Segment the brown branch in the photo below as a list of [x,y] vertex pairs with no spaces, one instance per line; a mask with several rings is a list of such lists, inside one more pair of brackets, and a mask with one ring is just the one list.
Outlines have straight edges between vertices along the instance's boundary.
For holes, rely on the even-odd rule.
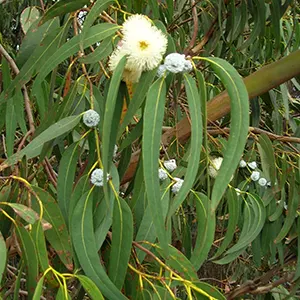
[[284,283],[292,281],[296,273],[292,272],[284,274],[281,278],[272,282],[271,281],[274,276],[279,274],[279,272],[288,266],[295,263],[297,257],[292,257],[288,259],[284,265],[277,265],[261,276],[254,279],[246,282],[240,286],[226,293],[226,300],[232,300],[246,294],[252,294],[254,295],[267,293],[268,292],[275,287]]
[[[283,136],[274,134],[262,129],[254,127],[249,127],[249,129],[248,129],[250,133],[259,134],[266,134],[272,140],[281,141],[279,142],[284,142],[288,143],[289,142],[296,143],[300,143],[300,138],[288,136]],[[228,128],[221,128],[219,129],[208,129],[208,133],[212,135],[224,134],[228,134],[230,133],[230,129]]]
[[189,52],[194,46],[197,38],[198,32],[199,23],[197,13],[197,8],[195,4],[195,0],[191,0],[192,11],[193,21],[193,32],[192,37],[189,44],[187,48],[184,52],[187,55]]
[[[29,126],[31,134],[33,134],[35,130],[34,121],[34,120],[30,104],[30,100],[29,98],[28,91],[25,84],[22,87],[24,99],[26,113],[28,118]],[[16,75],[20,72],[18,67],[15,62],[2,45],[0,43],[0,53],[3,55],[10,65],[12,69]]]

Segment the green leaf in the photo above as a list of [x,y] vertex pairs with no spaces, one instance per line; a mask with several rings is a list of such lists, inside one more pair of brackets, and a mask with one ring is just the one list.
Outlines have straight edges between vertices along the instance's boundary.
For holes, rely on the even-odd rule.
[[143,118],[141,118],[134,128],[131,130],[122,142],[119,149],[121,151],[129,146],[131,146],[134,141],[138,138],[142,136],[143,126]]
[[67,223],[68,223],[69,209],[69,205],[72,192],[73,188],[73,185],[79,152],[78,147],[79,143],[74,143],[65,150],[60,161],[58,174],[57,185],[57,200],[60,207],[62,213]]
[[28,294],[28,299],[32,299],[37,283],[37,279],[39,274],[38,269],[38,259],[37,252],[35,246],[35,245],[31,236],[24,227],[22,227],[16,226],[16,233],[19,240],[22,252],[22,257],[24,260],[26,267],[26,283]]
[[103,138],[102,136],[103,143],[102,148],[103,146],[103,163],[104,175],[110,171],[110,165],[112,162],[113,149],[116,141],[111,141],[111,137],[113,130],[113,120],[115,112],[117,99],[118,94],[123,72],[126,63],[126,59],[127,58],[123,57],[118,64],[118,65],[114,71],[112,78],[110,82],[105,108],[104,118],[103,123]]
[[207,257],[214,240],[216,221],[215,223],[216,218],[215,214],[210,208],[210,202],[208,198],[203,194],[199,193],[195,193],[194,197],[196,205],[197,217],[198,222],[196,243],[191,257],[190,261],[195,269],[199,270],[201,266]]
[[108,191],[108,197],[103,199],[104,201],[101,202],[94,213],[95,222],[94,223],[95,228],[95,233],[96,247],[99,249],[102,245],[107,235],[109,229],[113,221],[113,215],[115,202],[117,201],[115,197],[119,192],[119,188],[120,184],[117,170],[114,164],[112,164],[110,174],[112,178],[112,184],[115,190],[115,192],[112,191],[111,186],[109,186]]
[[[72,253],[72,249],[69,234],[67,230],[67,227],[58,204],[48,192],[36,186],[32,186],[34,191],[42,202],[43,204],[44,213],[43,218],[51,224],[52,228],[44,232],[46,237],[46,238],[54,249],[68,270],[73,270]],[[37,201],[33,201],[32,206],[35,210],[39,211],[39,206]]]
[[[79,42],[81,37],[82,33],[72,38],[64,44],[49,58],[45,64],[41,66],[40,72],[34,82],[34,87],[41,84],[44,79],[55,67],[61,63],[66,59],[81,50]],[[121,27],[115,24],[105,23],[101,23],[90,28],[86,34],[83,41],[83,49],[84,49],[94,44],[99,41],[111,36]]]
[[82,37],[86,37],[85,36],[89,29],[97,18],[98,18],[100,13],[104,10],[111,4],[115,2],[114,0],[103,0],[101,1],[96,1],[92,7],[85,20],[83,26],[82,33]]
[[28,130],[27,129],[24,111],[25,111],[23,94],[22,94],[21,90],[17,90],[16,93],[13,98],[15,115],[16,120],[24,136],[26,134]]
[[[295,273],[294,281],[298,280],[300,277],[300,218],[298,218],[297,221],[297,238],[298,236],[297,241],[297,261]],[[1,280],[1,275],[0,278]]]
[[86,275],[94,282],[105,297],[112,300],[127,299],[117,288],[111,281],[107,275],[101,264],[95,240],[93,224],[93,204],[90,198],[91,194],[91,191],[84,193],[83,195],[75,207],[72,219],[71,234],[76,253],[81,266]]
[[234,189],[229,189],[227,195],[228,211],[230,218],[229,218],[225,236],[223,241],[221,245],[218,249],[214,256],[211,258],[214,259],[218,257],[224,252],[231,242],[234,236],[235,231],[236,227],[239,217],[240,206],[240,202]]
[[39,215],[33,210],[29,207],[26,206],[22,204],[16,203],[7,203],[7,205],[13,208],[14,212],[18,215],[29,224],[33,224],[39,219]]
[[19,300],[19,293],[21,282],[22,277],[23,279],[23,275],[24,265],[23,260],[21,260],[19,266],[20,264],[20,267],[18,271],[18,274],[15,281],[14,296],[13,300]]
[[71,218],[73,214],[74,209],[82,195],[90,188],[90,179],[88,175],[82,175],[76,185],[70,198],[69,209],[68,223],[70,229],[71,223]]
[[124,283],[125,278],[131,251],[133,236],[133,219],[131,211],[128,205],[122,198],[116,197],[116,202],[114,206],[113,222],[112,227],[112,240],[108,273],[110,278],[117,288],[121,289]]
[[48,9],[42,18],[39,24],[40,25],[44,24],[44,23],[53,18],[58,16],[62,16],[66,14],[77,10],[81,8],[85,5],[87,5],[91,2],[88,0],[75,0],[77,1],[71,0],[59,0],[61,1],[57,2]]
[[16,60],[17,65],[21,69],[26,62],[38,47],[43,39],[48,35],[54,32],[56,32],[59,27],[59,22],[58,18],[56,18],[46,23],[41,26],[38,26],[38,24],[39,20],[36,20],[29,29],[26,34],[20,46]]
[[191,75],[185,74],[184,77],[185,86],[189,107],[190,116],[191,122],[191,131],[190,154],[188,158],[187,157],[188,163],[187,169],[185,175],[184,182],[178,193],[173,200],[169,210],[168,217],[170,218],[175,213],[178,208],[188,195],[189,191],[193,186],[198,170],[199,166],[200,156],[202,144],[202,122],[201,105],[201,101],[195,81]]
[[[137,232],[135,240],[138,241],[147,241],[151,243],[155,242],[157,235],[155,230],[155,226],[153,220],[151,210],[149,205],[140,213],[143,213],[143,217],[140,225],[138,228],[138,232]],[[167,178],[164,182],[161,187],[161,202],[163,212],[163,216],[166,217],[169,206],[170,198],[169,186],[170,184],[170,179]],[[139,250],[141,249],[136,249],[138,259],[141,264],[146,256],[146,252]],[[143,246],[147,249],[149,249],[152,247],[146,244]],[[141,193],[144,194],[144,191]]]
[[[50,141],[68,132],[74,128],[79,122],[81,118],[81,114],[76,116],[72,116],[62,119],[49,127],[34,139],[22,150],[9,157],[3,164],[5,167],[10,166],[15,164],[25,156],[29,159],[33,158],[37,156],[41,153],[43,146],[46,142]],[[1,171],[1,166],[0,169]]]
[[231,177],[236,169],[243,153],[248,134],[249,118],[249,103],[247,90],[242,79],[236,70],[227,62],[219,58],[213,58],[201,58],[209,63],[222,81],[230,97],[231,111],[231,115],[230,136],[227,143],[225,152],[223,154],[224,158],[213,188],[211,197],[212,205],[212,210],[216,210],[217,207],[230,181]]
[[144,177],[148,202],[151,211],[156,233],[164,251],[168,252],[168,246],[165,225],[165,219],[163,215],[162,205],[160,199],[160,187],[158,174],[159,162],[159,155],[160,141],[163,121],[165,100],[166,96],[166,88],[165,79],[162,77],[155,81],[151,86],[148,92],[144,114],[146,116],[152,116],[144,118],[143,131],[143,145],[142,149],[143,167]]
[[[37,222],[32,226],[31,235],[35,243],[36,249],[38,249],[37,253],[42,273],[43,272],[45,272],[49,267],[49,262],[47,249],[44,232],[41,222]],[[56,287],[58,284],[54,276],[51,272],[47,272],[46,279],[49,284],[51,284],[51,286]]]
[[98,288],[92,280],[87,277],[83,275],[76,275],[86,292],[88,293],[92,300],[104,300],[104,298],[102,294],[99,290]]
[[156,249],[161,256],[166,260],[167,265],[175,270],[184,277],[184,279],[195,282],[199,282],[199,279],[197,275],[196,271],[190,262],[179,250],[174,247],[170,245],[169,246],[169,256],[166,256],[165,251],[162,251],[162,249],[160,246],[156,246]]
[[6,143],[7,155],[10,156],[13,154],[14,144],[16,128],[17,128],[17,122],[15,116],[15,111],[13,98],[10,98],[7,103],[6,108],[6,114],[5,118],[6,122],[5,121],[6,133]]
[[299,204],[299,186],[295,184],[294,180],[292,179],[291,178],[290,185],[289,195],[288,204],[287,215],[284,221],[283,227],[281,229],[274,242],[276,244],[280,243],[288,233],[294,223],[295,217],[296,219],[296,214],[297,208]]
[[2,281],[3,277],[6,267],[7,254],[7,250],[5,241],[1,232],[0,233],[0,258],[1,256],[0,265],[0,282]]
[[271,183],[273,187],[277,181],[276,178],[276,165],[274,151],[272,143],[269,138],[266,134],[261,134],[259,137],[259,142],[257,145],[260,154],[262,167],[264,172],[268,179],[271,179]]
[[111,53],[113,49],[113,45],[112,38],[110,37],[105,39],[100,44],[95,50],[96,51],[92,52],[86,56],[80,58],[79,61],[81,63],[90,64],[98,62],[105,58],[107,58]]
[[33,300],[40,300],[43,292],[44,276],[42,276],[39,280],[34,292],[32,299]]
[[265,222],[266,216],[266,211],[264,205],[262,201],[259,196],[248,194],[248,198],[249,204],[253,218],[250,225],[249,231],[242,232],[240,238],[237,243],[226,252],[228,254],[235,252],[243,248],[251,243],[258,235],[262,229]]
[[132,119],[134,115],[141,106],[143,103],[146,97],[146,95],[151,85],[156,74],[157,70],[156,69],[151,71],[142,74],[142,75],[139,81],[135,87],[134,85],[134,93],[132,99],[130,99],[130,102],[128,106],[127,111],[120,127],[118,134],[118,136],[121,136],[126,127],[130,122]]
[[40,17],[40,11],[34,6],[29,6],[23,10],[20,17],[20,21],[22,28],[23,32],[26,34],[28,30],[34,22],[35,23]]

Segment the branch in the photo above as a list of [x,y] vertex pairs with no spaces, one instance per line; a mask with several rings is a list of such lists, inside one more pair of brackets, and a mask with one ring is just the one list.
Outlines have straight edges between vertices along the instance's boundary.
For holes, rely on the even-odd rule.
[[[274,134],[262,129],[254,127],[249,127],[249,133],[258,134],[265,134],[272,140],[289,143],[299,143],[300,145],[300,138],[296,137],[287,136],[283,136]],[[225,134],[231,133],[230,132],[230,128],[221,128],[217,129],[208,129],[208,133],[212,135]]]
[[184,54],[188,54],[191,48],[192,49],[194,46],[197,38],[198,32],[199,23],[198,20],[197,9],[196,5],[195,0],[191,0],[192,13],[194,26],[193,27],[193,32],[192,37],[189,44],[187,48],[184,52],[186,53]]

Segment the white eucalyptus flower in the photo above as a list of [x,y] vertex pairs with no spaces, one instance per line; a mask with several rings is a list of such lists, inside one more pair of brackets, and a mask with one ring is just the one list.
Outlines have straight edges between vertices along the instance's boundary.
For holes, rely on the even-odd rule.
[[165,163],[163,163],[165,168],[170,172],[173,172],[177,167],[176,161],[175,159],[172,159],[168,160],[163,162]]
[[174,179],[175,183],[172,186],[171,191],[175,194],[177,194],[181,188],[184,182],[184,180],[176,177],[174,177]]
[[263,187],[267,185],[267,180],[265,178],[261,177],[258,181],[258,184]]
[[[92,172],[90,180],[92,184],[94,184],[96,186],[102,187],[104,183],[103,180],[103,170],[98,168],[98,169],[93,170],[93,172]],[[107,180],[108,182],[110,176],[108,173],[107,176]]]
[[260,176],[260,172],[256,171],[253,171],[250,177],[252,181],[255,181],[259,180]]
[[251,161],[253,162],[248,163],[249,168],[251,168],[253,170],[257,168],[257,163],[255,161]]
[[93,127],[97,126],[100,120],[100,115],[95,111],[91,109],[87,111],[83,114],[83,121],[85,125],[89,127]]
[[122,80],[134,83],[138,81],[142,72],[155,69],[160,63],[167,47],[167,38],[163,32],[156,27],[152,25],[151,21],[146,16],[140,15],[132,15],[123,23],[123,38],[118,48],[113,53],[108,64],[112,72],[115,69],[121,58],[126,54],[127,60]]
[[159,169],[158,171],[159,179],[162,181],[168,178],[168,174],[167,173],[164,169],[160,168]]
[[223,160],[223,158],[222,157],[218,157],[213,159],[212,160],[208,168],[208,172],[209,176],[214,177],[212,178],[216,178],[218,174],[218,172],[222,164]]
[[247,165],[247,164],[245,160],[241,160],[239,164],[240,169],[241,168],[245,168]]

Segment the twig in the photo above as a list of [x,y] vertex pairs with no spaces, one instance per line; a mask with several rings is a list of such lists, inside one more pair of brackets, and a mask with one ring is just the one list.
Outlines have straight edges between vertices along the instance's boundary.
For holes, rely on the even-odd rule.
[[[249,127],[249,132],[255,134],[265,134],[272,140],[289,143],[300,143],[300,138],[296,137],[287,136],[283,136],[268,132],[268,131],[255,127]],[[221,128],[219,129],[208,129],[208,133],[212,135],[222,134],[226,134],[230,133],[230,129],[228,128]]]
[[47,163],[46,162],[45,160],[43,163],[42,163],[47,174],[50,181],[51,181],[55,188],[57,187],[57,182],[55,177],[53,177],[53,175]]
[[194,46],[197,38],[198,33],[198,29],[199,25],[197,13],[197,8],[195,4],[195,0],[191,0],[192,12],[194,26],[193,27],[193,32],[192,37],[189,44],[187,48],[184,52],[187,55],[189,52]]
[[[24,99],[26,113],[28,118],[29,126],[31,134],[33,134],[35,130],[34,121],[34,120],[30,104],[30,100],[29,98],[28,91],[25,84],[22,87]],[[0,43],[0,53],[3,55],[10,65],[12,69],[16,75],[20,72],[18,67],[15,62],[2,45]]]

